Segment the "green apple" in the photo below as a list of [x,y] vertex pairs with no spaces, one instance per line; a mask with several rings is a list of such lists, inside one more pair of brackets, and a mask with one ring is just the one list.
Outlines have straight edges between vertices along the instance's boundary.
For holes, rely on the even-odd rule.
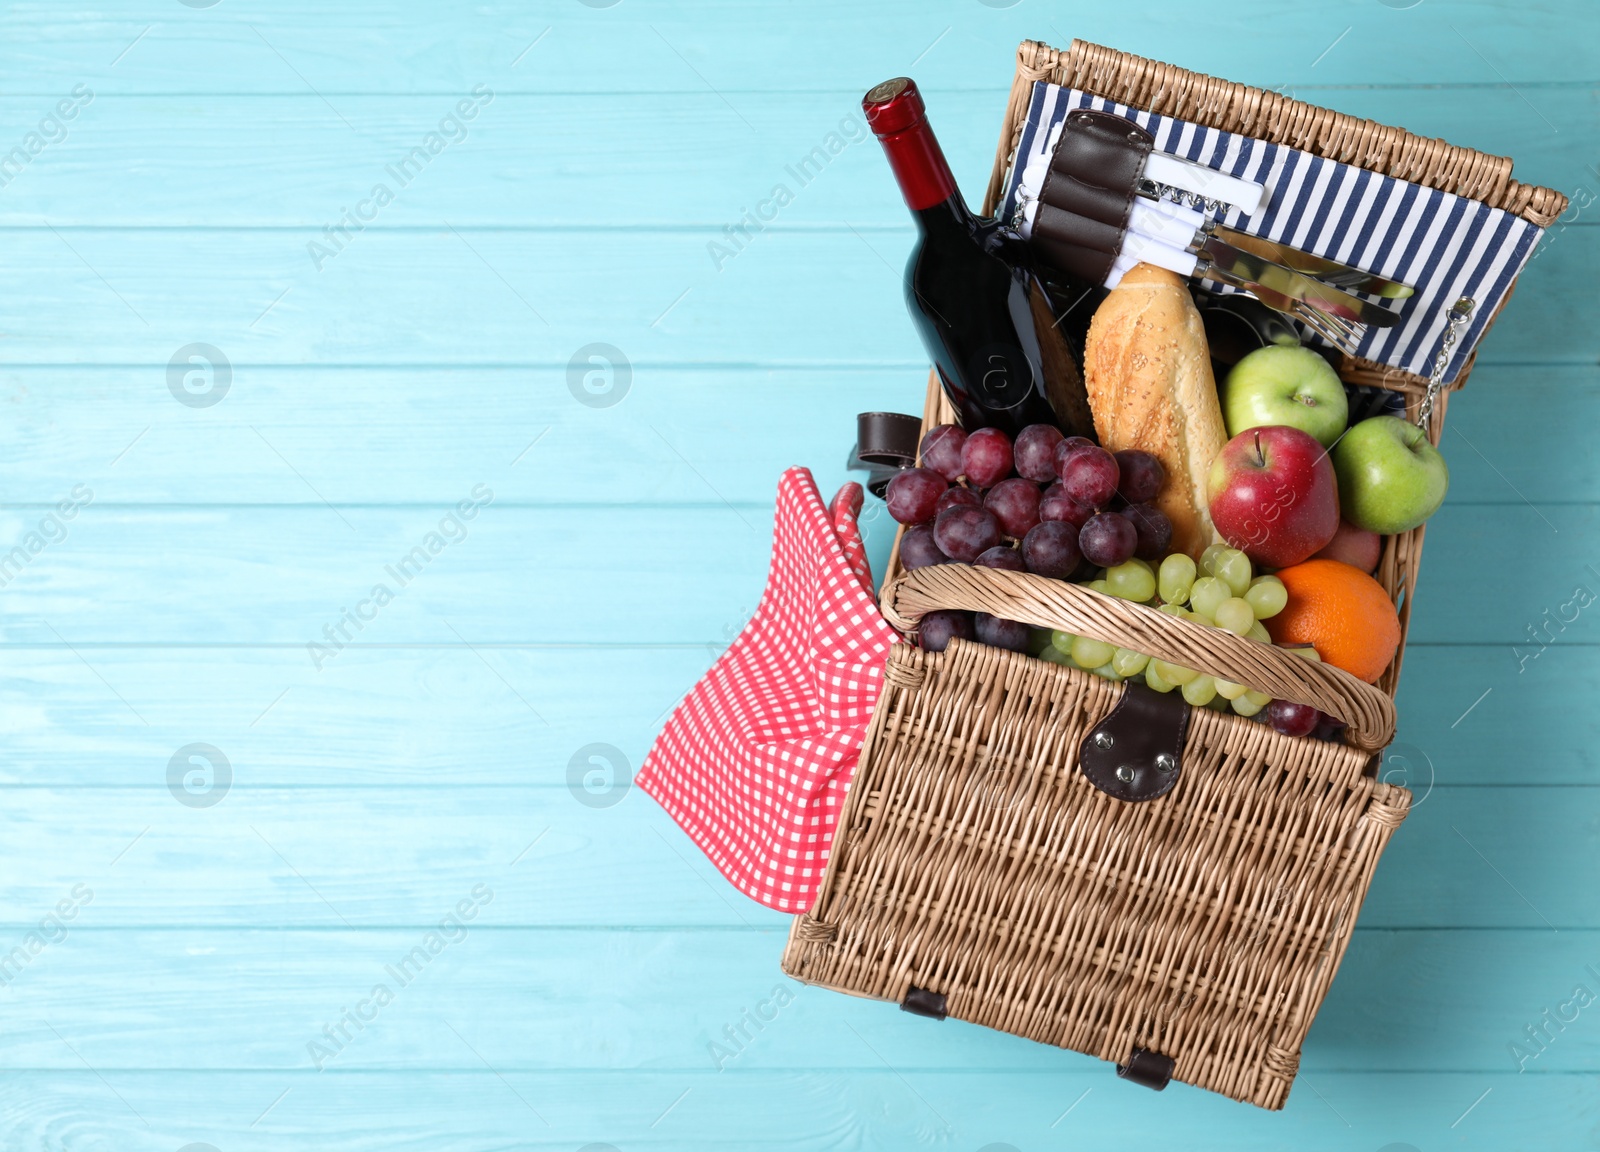
[[1443,503],[1449,486],[1449,470],[1443,457],[1419,426],[1394,416],[1380,415],[1358,422],[1338,441],[1331,453],[1337,478],[1343,517],[1356,527],[1386,535],[1407,531],[1424,523]]
[[1286,425],[1304,431],[1329,449],[1345,430],[1348,416],[1348,405],[1342,382],[1327,361],[1316,352],[1301,345],[1270,345],[1250,352],[1233,367],[1226,378],[1222,403],[1229,438],[1254,427]]

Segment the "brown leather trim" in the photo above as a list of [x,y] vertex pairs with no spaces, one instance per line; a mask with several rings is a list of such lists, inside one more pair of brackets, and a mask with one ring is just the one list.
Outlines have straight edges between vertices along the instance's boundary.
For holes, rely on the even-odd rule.
[[1039,254],[1052,266],[1097,285],[1103,282],[1121,248],[1125,232],[1121,229],[1042,202],[1037,207],[1032,234],[1034,251]]
[[1152,134],[1132,121],[1111,113],[1081,109],[1067,115],[1040,198],[1081,213],[1070,204],[1072,182],[1108,194],[1092,200],[1100,206],[1090,217],[1121,230],[1125,229],[1139,179],[1153,144]]
[[1155,799],[1168,793],[1178,782],[1190,708],[1179,692],[1159,693],[1140,683],[1128,681],[1121,699],[1104,719],[1090,729],[1080,747],[1079,762],[1083,774],[1101,791],[1123,801],[1138,802]]
[[919,417],[893,412],[866,412],[857,415],[857,438],[847,461],[847,468],[869,471],[866,487],[876,496],[882,498],[889,482],[897,472],[915,465],[922,433],[922,421]]
[[1126,1064],[1117,1064],[1116,1069],[1118,1077],[1157,1091],[1163,1090],[1170,1081],[1175,1065],[1174,1059],[1143,1048],[1135,1048]]
[[899,467],[910,467],[915,463],[922,433],[922,421],[918,416],[889,412],[868,412],[857,415],[856,455],[863,463]]
[[1097,285],[1103,282],[1121,248],[1140,176],[1154,141],[1149,132],[1128,119],[1109,113],[1080,109],[1067,115],[1040,192],[1029,242],[1043,262]]

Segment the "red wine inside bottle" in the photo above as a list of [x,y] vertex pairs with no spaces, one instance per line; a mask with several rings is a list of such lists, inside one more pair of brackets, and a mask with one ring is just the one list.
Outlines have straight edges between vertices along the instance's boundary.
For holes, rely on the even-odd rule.
[[1028,424],[1052,423],[1069,435],[1095,436],[1079,363],[1062,332],[1023,243],[991,219],[975,216],[966,206],[927,119],[924,104],[913,81],[902,77],[875,86],[862,100],[868,122],[881,143],[920,232],[905,275],[906,304],[963,428],[998,427],[1013,436]]

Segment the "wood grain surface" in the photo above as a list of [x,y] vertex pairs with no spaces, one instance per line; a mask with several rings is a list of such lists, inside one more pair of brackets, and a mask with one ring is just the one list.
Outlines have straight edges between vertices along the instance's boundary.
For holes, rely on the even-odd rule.
[[[1600,594],[1600,325],[1594,324],[1600,17],[1579,1],[1362,0],[1077,6],[1006,0],[752,5],[731,0],[428,4],[169,1],[10,5],[0,17],[0,154],[22,143],[65,98],[75,113],[0,189],[0,553],[49,537],[0,583],[0,1147],[54,1152],[357,1149],[731,1150],[1156,1148],[1410,1151],[1600,1148],[1600,1006],[1575,1005],[1577,987],[1600,995],[1596,615],[1531,640],[1580,586]],[[1517,178],[1562,188],[1576,206],[1548,235],[1450,412],[1451,496],[1430,528],[1388,775],[1421,800],[1386,855],[1285,1113],[1269,1116],[1178,1085],[1153,1096],[1084,1057],[791,984],[776,968],[788,920],[739,896],[630,780],[668,710],[744,626],[762,591],[777,474],[806,463],[826,491],[840,483],[856,410],[919,409],[926,372],[896,284],[913,233],[855,101],[886,75],[915,74],[965,189],[987,174],[1019,39],[1080,36],[1517,159]],[[329,632],[464,499],[480,507],[359,631]],[[466,98],[476,103],[450,144],[402,183],[389,170]],[[794,201],[731,256],[712,247],[780,182]],[[847,146],[803,186],[789,168],[835,130]],[[394,197],[337,245],[328,231],[383,183]],[[881,571],[893,525],[868,515],[868,548]],[[743,1022],[783,1000],[759,1031]]]

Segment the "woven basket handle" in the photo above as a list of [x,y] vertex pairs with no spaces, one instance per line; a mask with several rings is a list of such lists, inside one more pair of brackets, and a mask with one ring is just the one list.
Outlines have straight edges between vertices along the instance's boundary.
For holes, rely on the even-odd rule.
[[953,564],[941,564],[917,569],[885,586],[880,599],[884,616],[895,628],[909,632],[926,612],[942,609],[981,611],[1036,626],[1059,629],[1139,652],[1254,688],[1275,697],[1311,705],[1348,724],[1351,744],[1372,752],[1386,747],[1393,738],[1397,715],[1391,697],[1340,669],[1303,659],[1284,650],[1058,580],[1015,572]]

